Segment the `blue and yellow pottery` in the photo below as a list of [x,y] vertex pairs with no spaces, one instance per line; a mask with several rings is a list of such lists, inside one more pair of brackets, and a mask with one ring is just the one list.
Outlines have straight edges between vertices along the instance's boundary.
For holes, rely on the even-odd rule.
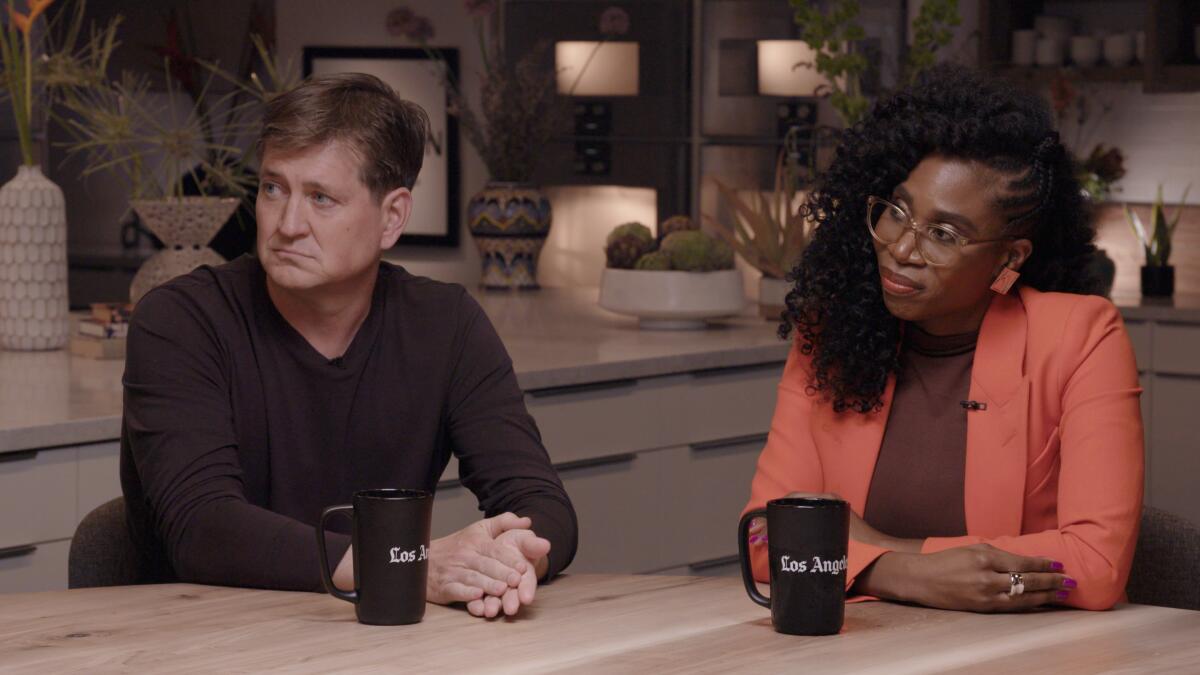
[[549,201],[538,188],[528,184],[493,182],[472,197],[468,205],[468,225],[481,255],[482,269],[481,286],[490,289],[537,289],[537,260],[550,230],[552,214]]

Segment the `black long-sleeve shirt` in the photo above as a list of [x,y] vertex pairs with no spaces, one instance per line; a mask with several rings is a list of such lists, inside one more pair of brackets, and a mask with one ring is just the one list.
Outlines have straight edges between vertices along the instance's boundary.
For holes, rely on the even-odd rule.
[[[265,272],[256,258],[246,256],[220,267],[203,267],[152,290],[136,306],[128,336],[121,449],[121,477],[132,532],[149,578],[280,589],[319,590],[321,586],[314,526],[324,506],[349,502],[356,490],[385,487],[433,490],[452,453],[458,457],[460,479],[477,497],[486,516],[509,511],[532,518],[534,531],[551,542],[549,575],[562,571],[574,556],[577,534],[575,513],[526,410],[507,352],[481,308],[461,287],[411,275],[401,268],[381,262],[370,311],[344,355],[331,360],[318,353],[276,310],[266,290]],[[345,519],[334,519],[342,533],[329,536],[333,565],[349,546]]]

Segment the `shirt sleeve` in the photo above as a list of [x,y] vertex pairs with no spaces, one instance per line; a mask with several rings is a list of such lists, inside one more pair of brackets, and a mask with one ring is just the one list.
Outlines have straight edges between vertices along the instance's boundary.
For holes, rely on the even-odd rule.
[[1075,320],[1087,323],[1085,328],[1064,331],[1066,336],[1078,335],[1084,338],[1063,339],[1059,385],[1063,400],[1060,424],[1060,463],[1057,493],[1058,528],[1019,536],[984,538],[975,536],[926,539],[921,550],[924,554],[983,542],[1014,554],[1051,558],[1064,564],[1066,573],[1079,584],[1065,604],[1083,609],[1108,609],[1121,600],[1130,571],[1139,527],[1144,485],[1144,443],[1136,366],[1132,347],[1119,314],[1110,303],[1095,301],[1086,311],[1072,310]]
[[[751,497],[743,513],[763,508],[769,500],[783,497],[792,492],[827,492],[820,457],[811,433],[810,424],[814,398],[807,391],[810,374],[809,365],[810,358],[801,353],[797,342],[790,352],[778,390],[776,406],[766,445],[760,455],[751,487]],[[849,539],[846,585],[848,591],[863,571],[889,550]],[[762,583],[770,580],[766,546],[756,546],[751,549],[751,561],[755,578]]]
[[[308,591],[322,590],[314,527],[249,503],[245,497],[227,378],[228,371],[213,324],[203,319],[205,309],[186,295],[167,285],[151,291],[140,300],[130,322],[124,380],[124,428],[155,532],[176,575],[184,582]],[[335,565],[351,543],[346,535],[329,534],[327,541]]]
[[573,507],[542,443],[536,424],[528,412],[508,354],[492,325],[477,302],[464,291],[459,303],[458,357],[451,376],[447,409],[447,427],[453,450],[459,461],[460,479],[476,496],[487,518],[509,511],[533,519],[533,532],[551,542],[547,578],[552,577],[568,566],[575,554],[577,543],[577,520]]

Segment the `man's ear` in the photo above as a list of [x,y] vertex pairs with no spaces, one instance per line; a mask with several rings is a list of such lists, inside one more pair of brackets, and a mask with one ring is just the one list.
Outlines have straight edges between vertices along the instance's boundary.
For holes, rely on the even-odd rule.
[[382,250],[388,249],[395,245],[402,233],[411,215],[413,203],[412,193],[408,188],[400,187],[384,195],[381,204],[381,215],[383,219],[383,226],[380,244]]

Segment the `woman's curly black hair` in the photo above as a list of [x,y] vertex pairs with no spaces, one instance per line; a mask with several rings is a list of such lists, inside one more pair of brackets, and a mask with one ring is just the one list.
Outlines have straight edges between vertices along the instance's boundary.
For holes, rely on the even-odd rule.
[[998,206],[1010,220],[1009,232],[1030,239],[1034,250],[1021,269],[1021,282],[1043,291],[1088,292],[1094,285],[1086,272],[1095,233],[1070,158],[1056,138],[1049,109],[1040,97],[960,66],[941,65],[928,70],[913,86],[877,103],[866,118],[844,132],[836,156],[805,207],[819,225],[814,238],[789,277],[796,283],[788,295],[779,336],[787,338],[794,325],[801,352],[811,355],[813,376],[809,389],[831,403],[836,411],[852,410],[864,413],[880,409],[888,377],[897,372],[900,323],[884,306],[875,251],[865,223],[868,195],[888,197],[924,157],[934,154],[977,161],[1011,177]]

